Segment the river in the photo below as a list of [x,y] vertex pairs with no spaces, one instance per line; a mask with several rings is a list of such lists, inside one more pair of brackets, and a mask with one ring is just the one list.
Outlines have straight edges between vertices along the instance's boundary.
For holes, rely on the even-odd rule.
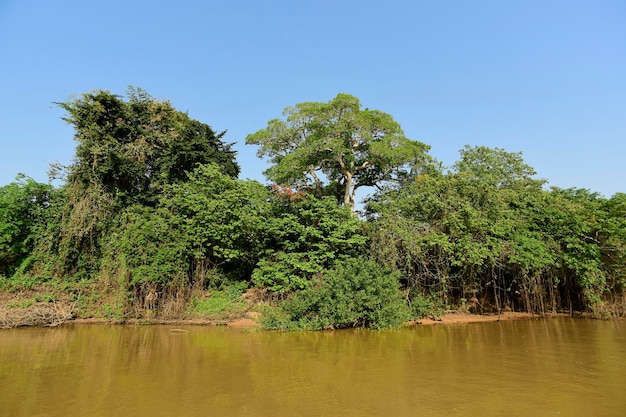
[[54,329],[26,328],[0,331],[0,416],[116,416],[252,416],[394,416],[626,416],[626,322],[617,320],[547,319],[452,325],[420,326],[391,331],[350,330],[346,331],[283,333],[216,327],[182,326],[68,325]]

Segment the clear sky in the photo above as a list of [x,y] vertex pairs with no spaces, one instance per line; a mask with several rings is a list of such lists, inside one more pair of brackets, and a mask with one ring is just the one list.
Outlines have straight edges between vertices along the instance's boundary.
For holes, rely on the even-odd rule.
[[616,192],[626,192],[626,0],[417,0],[398,1],[340,0],[208,0],[204,1],[112,0],[0,0],[0,186],[11,182],[19,171],[44,183],[49,162],[71,163],[74,151],[73,129],[62,121],[63,112],[52,103],[98,88],[123,95],[129,85],[141,87],[157,98],[169,99],[176,108],[219,131],[228,130],[225,141],[235,143],[243,178],[263,180],[264,163],[256,157],[256,148],[244,145],[245,136],[264,127],[269,119],[280,117],[283,107],[306,101],[328,101],[341,91],[359,97],[365,107],[389,113],[400,123],[408,137],[430,144],[432,155],[447,165],[454,164],[464,144],[490,146],[523,153],[525,161],[553,186],[587,188],[609,197]]

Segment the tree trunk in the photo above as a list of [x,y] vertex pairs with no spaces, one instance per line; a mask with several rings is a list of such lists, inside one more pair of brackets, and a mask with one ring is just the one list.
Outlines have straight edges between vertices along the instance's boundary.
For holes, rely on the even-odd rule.
[[355,204],[353,194],[352,196],[353,181],[352,179],[353,177],[351,172],[345,172],[345,179],[344,202],[344,206],[349,206],[353,215],[355,212]]

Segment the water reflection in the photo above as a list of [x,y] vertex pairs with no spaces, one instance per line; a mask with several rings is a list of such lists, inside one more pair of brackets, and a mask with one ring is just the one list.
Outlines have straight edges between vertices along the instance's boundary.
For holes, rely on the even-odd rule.
[[58,416],[79,415],[102,416],[218,416],[435,416],[624,415],[626,372],[626,327],[623,321],[597,321],[557,319],[446,326],[431,326],[380,332],[356,331],[278,333],[209,327],[184,327],[185,332],[173,332],[169,326],[71,326],[54,329],[20,329],[0,332],[0,416]]

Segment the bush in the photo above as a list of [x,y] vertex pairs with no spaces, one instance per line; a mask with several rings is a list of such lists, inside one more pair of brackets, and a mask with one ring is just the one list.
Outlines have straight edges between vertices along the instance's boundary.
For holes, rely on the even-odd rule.
[[364,233],[362,222],[352,214],[348,208],[338,206],[335,200],[330,197],[318,199],[309,194],[296,197],[285,195],[285,189],[274,190],[272,215],[263,222],[263,232],[266,250],[252,274],[252,281],[254,285],[279,294],[288,294],[294,291],[302,290],[313,284],[316,276],[323,275],[333,268],[338,259],[358,256],[366,245],[367,239]]
[[399,289],[398,275],[370,260],[358,258],[339,262],[334,269],[328,272],[312,286],[295,294],[292,298],[284,302],[279,310],[261,323],[267,328],[286,330],[295,328],[308,330],[319,329],[332,329],[356,327],[362,327],[378,329],[398,327],[409,318],[409,310]]
[[421,318],[433,315],[437,317],[443,315],[443,307],[442,302],[438,300],[436,296],[429,294],[416,293],[418,294],[412,294],[410,298],[410,307],[412,316],[416,318]]

